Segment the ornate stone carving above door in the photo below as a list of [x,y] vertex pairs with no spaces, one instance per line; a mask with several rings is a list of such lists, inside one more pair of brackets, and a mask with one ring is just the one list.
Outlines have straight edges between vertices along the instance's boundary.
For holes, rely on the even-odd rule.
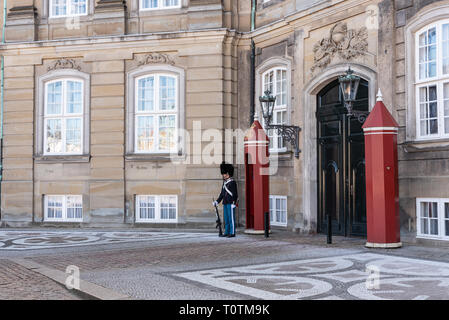
[[337,55],[341,58],[347,60],[366,54],[368,47],[368,40],[367,42],[368,35],[367,28],[363,27],[357,30],[355,29],[348,29],[347,24],[343,22],[339,22],[331,28],[328,37],[324,38],[315,44],[313,49],[314,55],[314,64],[311,68],[312,72],[318,69],[323,68],[330,64],[333,58]]

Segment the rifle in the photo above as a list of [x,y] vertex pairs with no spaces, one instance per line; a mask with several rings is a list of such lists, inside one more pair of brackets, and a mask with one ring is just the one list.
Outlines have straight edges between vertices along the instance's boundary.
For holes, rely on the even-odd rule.
[[[219,236],[222,236],[223,235],[222,228],[222,224],[218,210],[218,207],[216,206],[214,206],[215,208],[217,218],[216,223],[216,228],[220,229],[219,230]],[[215,201],[215,199],[212,200]]]

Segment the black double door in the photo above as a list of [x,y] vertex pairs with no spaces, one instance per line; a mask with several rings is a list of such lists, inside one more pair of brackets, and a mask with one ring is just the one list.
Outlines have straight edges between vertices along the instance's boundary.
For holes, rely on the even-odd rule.
[[[366,236],[366,210],[365,177],[365,161],[364,138],[362,128],[362,124],[357,117],[348,117],[337,79],[324,88],[317,96],[317,102],[318,170],[318,231],[326,234],[328,225],[328,215],[331,215],[332,223],[332,231],[333,235],[352,236]],[[353,106],[355,110],[368,112],[368,82],[361,80],[356,101]]]

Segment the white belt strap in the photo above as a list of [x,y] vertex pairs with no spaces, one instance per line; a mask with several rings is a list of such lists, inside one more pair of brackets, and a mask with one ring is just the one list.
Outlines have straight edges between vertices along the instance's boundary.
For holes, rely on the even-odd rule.
[[231,197],[233,196],[232,192],[226,187],[226,184],[234,180],[230,180],[226,182],[225,182],[223,186],[223,187],[226,191]]

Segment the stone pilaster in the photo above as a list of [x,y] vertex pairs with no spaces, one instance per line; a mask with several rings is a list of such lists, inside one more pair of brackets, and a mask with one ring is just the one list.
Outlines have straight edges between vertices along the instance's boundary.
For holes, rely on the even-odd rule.
[[36,38],[37,28],[36,30],[37,17],[37,13],[36,8],[32,5],[25,6],[20,6],[12,7],[7,14],[5,35],[6,35],[6,42],[21,41],[33,41],[37,40]]
[[126,34],[126,14],[127,12],[126,1],[120,0],[100,0],[97,4],[95,8],[93,26],[93,36],[117,35],[121,35]]

